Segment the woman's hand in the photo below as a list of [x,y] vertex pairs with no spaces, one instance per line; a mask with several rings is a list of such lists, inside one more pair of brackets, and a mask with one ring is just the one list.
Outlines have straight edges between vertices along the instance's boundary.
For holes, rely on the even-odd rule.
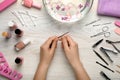
[[[64,51],[68,60],[72,66],[76,75],[76,79],[79,80],[90,80],[90,79],[82,65],[79,59],[79,55],[78,46],[76,42],[72,40],[73,39],[69,36],[64,36],[66,37],[62,37],[62,43]],[[46,76],[48,71],[49,66],[52,60],[57,46],[58,38],[56,37],[51,37],[41,46],[40,51],[41,49],[40,56],[40,64],[38,66],[36,73],[34,77],[34,80],[46,80]]]
[[62,43],[65,54],[69,62],[73,68],[74,71],[76,76],[76,80],[90,80],[90,79],[83,66],[79,58],[78,44],[69,36],[65,36],[63,37],[62,38]]
[[55,53],[56,48],[57,46],[58,38],[55,36],[51,37],[40,47],[40,64],[48,65],[49,66],[52,60]]
[[78,64],[79,64],[80,61],[79,56],[78,44],[69,36],[65,36],[63,37],[62,38],[62,43],[65,54],[69,62],[72,66],[73,67]]
[[34,80],[46,80],[46,78],[49,66],[52,60],[55,53],[55,52],[57,45],[58,38],[54,36],[52,37],[50,37],[40,48],[40,62],[38,66],[37,70],[34,77]]

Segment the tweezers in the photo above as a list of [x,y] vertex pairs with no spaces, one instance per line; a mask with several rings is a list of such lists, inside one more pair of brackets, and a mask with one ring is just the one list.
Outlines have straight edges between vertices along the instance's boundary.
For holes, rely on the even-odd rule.
[[106,66],[97,61],[95,62],[104,68],[114,73],[114,71]]
[[106,49],[105,49],[102,47],[100,47],[100,51],[103,52],[110,61],[113,62],[113,61],[108,54],[107,55]]
[[116,51],[120,53],[120,50],[112,43],[120,43],[120,41],[112,42],[114,41],[106,40],[106,42],[110,44],[114,47]]
[[105,61],[104,57],[103,59],[102,57],[99,53],[94,50],[92,51],[103,61],[106,65],[110,65]]
[[118,54],[119,53],[112,50],[105,48],[101,47],[107,52],[109,52],[114,54]]
[[120,43],[120,41],[115,41],[115,42],[108,40],[106,40],[107,42],[112,43]]
[[102,71],[99,73],[107,80],[112,80]]

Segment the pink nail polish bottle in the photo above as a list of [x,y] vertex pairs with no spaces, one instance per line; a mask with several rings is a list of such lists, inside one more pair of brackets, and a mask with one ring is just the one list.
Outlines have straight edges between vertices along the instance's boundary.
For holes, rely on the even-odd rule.
[[18,51],[22,50],[24,48],[32,42],[28,39],[25,39],[25,40],[18,42],[15,46],[15,50]]
[[33,7],[37,9],[41,9],[42,6],[34,3],[33,0],[23,0],[22,4],[26,7],[30,8]]

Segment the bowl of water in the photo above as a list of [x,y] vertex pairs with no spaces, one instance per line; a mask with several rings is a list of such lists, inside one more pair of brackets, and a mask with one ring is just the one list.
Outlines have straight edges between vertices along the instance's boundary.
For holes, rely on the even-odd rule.
[[93,3],[93,0],[43,0],[43,3],[46,9],[46,10],[51,17],[56,20],[63,23],[71,23],[76,22],[80,20],[86,16],[89,12]]

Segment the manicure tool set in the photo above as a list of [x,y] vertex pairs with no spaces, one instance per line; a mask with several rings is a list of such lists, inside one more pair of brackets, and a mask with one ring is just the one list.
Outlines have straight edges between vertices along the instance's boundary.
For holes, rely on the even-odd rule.
[[[114,45],[118,43],[119,45],[120,41],[111,41],[111,40],[105,40],[106,42],[107,43],[110,44],[114,48],[114,50],[113,49],[109,49],[110,48],[100,47],[99,50],[101,51],[101,53],[103,53],[103,54],[112,64],[114,62],[109,54],[118,55],[120,53],[120,50]],[[100,65],[102,67],[114,73],[115,71],[120,74],[120,71],[119,70],[116,70],[114,71],[114,70],[111,69],[111,68],[108,67],[109,66],[109,63],[107,62],[107,60],[105,60],[105,58],[103,56],[101,56],[101,54],[97,52],[95,49],[96,49],[96,47],[98,47],[104,41],[104,39],[101,39],[94,44],[94,43],[92,47],[93,48],[93,51],[97,55],[98,58],[100,58],[106,65],[103,64],[97,61],[96,61],[96,64]],[[101,76],[103,76],[106,80],[112,80],[103,71],[100,72]],[[120,66],[119,65],[117,65],[118,68],[120,68]],[[108,65],[106,66],[106,65]]]

